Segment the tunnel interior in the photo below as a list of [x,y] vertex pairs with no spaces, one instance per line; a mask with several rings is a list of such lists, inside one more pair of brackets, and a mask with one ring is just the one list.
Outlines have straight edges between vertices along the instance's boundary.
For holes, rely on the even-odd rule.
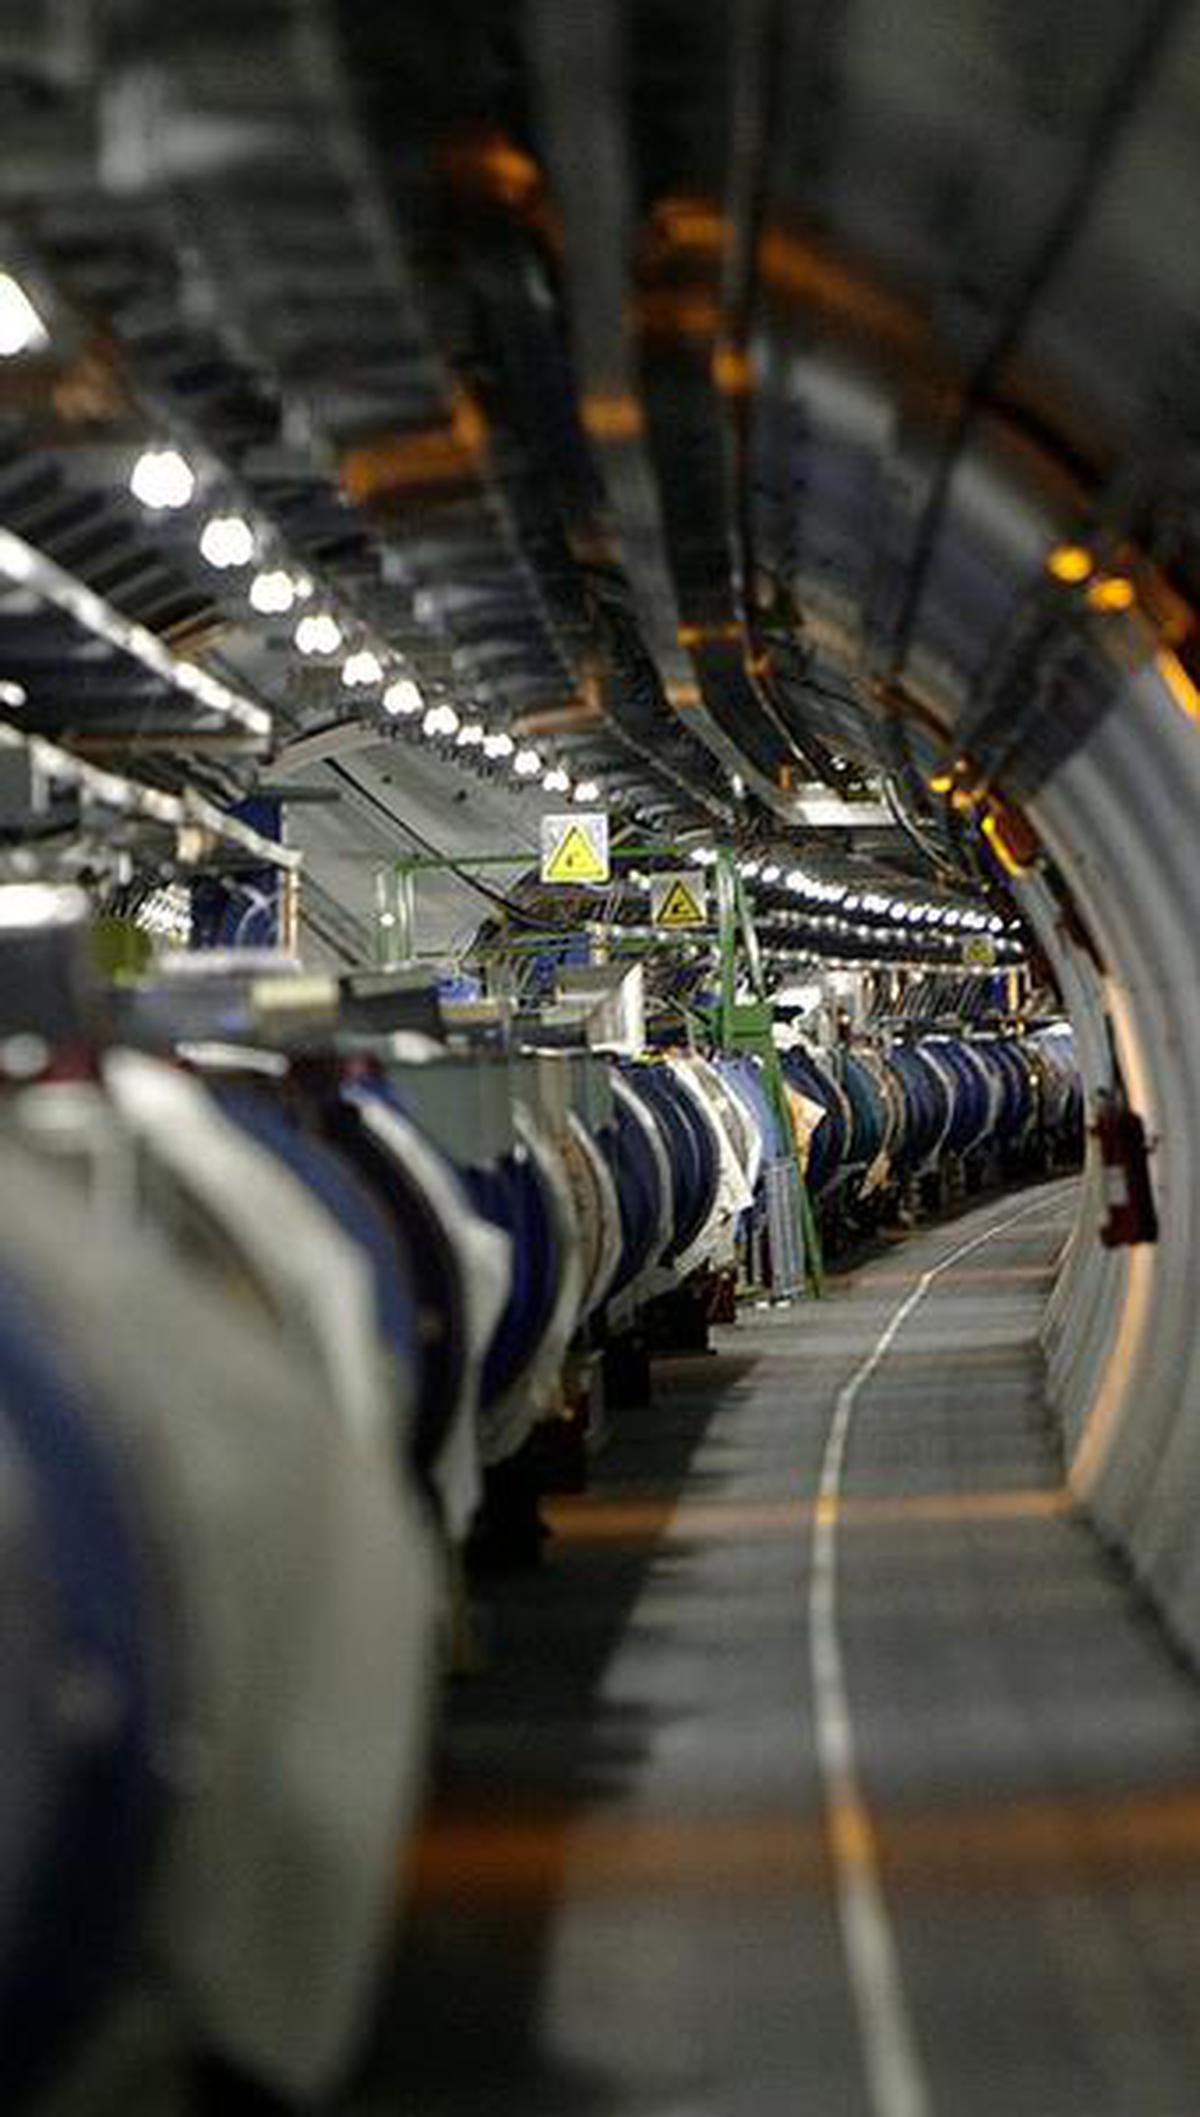
[[[566,1020],[551,1007],[645,941],[651,1022],[676,1025],[667,1065],[702,1059],[695,1023],[726,1025],[705,1095],[734,1106],[750,1011],[812,988],[845,1064],[833,996],[868,994],[902,1051],[914,1025],[887,1012],[928,992],[933,1033],[967,1040],[984,978],[1001,1038],[1070,1022],[1083,1102],[1082,1172],[979,1219],[913,1234],[893,1322],[880,1224],[843,1262],[850,1308],[796,1329],[796,1379],[775,1317],[754,1314],[763,1395],[723,1337],[708,1391],[670,1347],[660,1439],[616,1435],[601,1502],[562,1501],[552,1520],[581,1645],[565,1699],[544,1682],[539,1591],[501,1586],[492,1617],[516,1661],[451,1706],[445,1781],[416,1854],[415,1943],[353,2113],[381,2111],[406,2065],[421,2109],[466,2111],[433,1993],[488,1974],[505,1941],[499,1882],[464,1935],[453,1890],[500,1745],[527,1894],[514,1975],[481,2003],[528,2107],[685,2117],[677,2080],[626,2102],[602,2078],[526,2068],[564,1822],[542,1869],[522,1802],[602,1799],[621,1770],[586,1719],[606,1685],[672,1683],[641,1623],[645,1530],[716,1495],[746,1522],[810,1539],[812,1638],[839,1643],[820,1599],[822,1536],[872,1496],[839,1487],[856,1409],[894,1349],[932,1362],[935,1331],[984,1329],[953,1275],[995,1239],[999,1363],[1031,1345],[1049,1452],[1021,1470],[1046,1536],[1068,1514],[1131,1611],[1193,1672],[1200,1663],[1200,860],[1200,9],[1186,0],[1094,0],[1087,11],[981,0],[209,0],[0,0],[0,891],[69,886],[109,931],[288,956],[298,1020],[322,976],[353,992],[335,1055],[263,1034],[256,1076],[195,977],[118,1016],[261,1144],[286,1132],[265,1084],[288,1077],[287,1151],[347,1222],[386,1163],[389,1208],[419,1218],[393,1332],[411,1337],[413,1454],[404,1498],[415,1695],[427,1701],[426,1629],[472,1661],[458,1571],[473,1512],[582,1348],[597,1363],[619,1333],[591,1285],[620,1285],[622,1329],[702,1255],[710,1203],[633,1241],[620,1159],[638,1150],[649,1219],[664,1157],[699,1122],[641,1045],[586,1082],[551,1155],[513,1109]],[[138,1139],[138,1181],[202,1278],[221,1251],[212,1109],[115,1060],[103,1120],[69,1101],[80,1031],[71,1002],[67,1064],[46,1066],[47,1117],[0,1122],[18,1198],[27,1151],[95,1172],[116,1113]],[[849,2083],[830,2031],[827,2110],[922,2117],[933,2107],[891,2016],[886,1961]],[[41,1074],[21,897],[0,905],[0,1104]],[[772,1388],[798,1407],[812,1492],[780,1518],[741,1457],[730,1406],[749,1405],[781,1482]],[[238,2026],[211,2095],[253,2099],[260,2025],[200,1924],[188,1971]],[[831,1735],[821,1765],[834,1851],[851,1874],[860,1778]],[[512,1058],[512,1090],[457,1096],[440,1003],[464,1007],[458,1049]],[[604,820],[603,870],[547,871],[547,812]],[[636,1812],[630,1857],[675,1886],[695,1851]],[[678,874],[697,892],[699,936],[650,932]],[[594,1218],[625,1216],[583,1260],[561,1234],[584,1191]],[[716,1757],[739,1696],[731,1659],[703,1731]],[[652,1729],[645,1768],[690,1799],[686,1768]],[[601,1823],[583,1858],[599,1901],[618,1856]],[[764,1842],[726,1852],[734,1897],[770,1861]],[[570,1936],[581,1961],[620,1944],[588,1913]],[[391,1730],[408,1832],[421,1768]],[[452,1525],[436,1566],[412,1555],[439,1509]],[[370,1005],[400,1033],[381,1087]],[[871,1924],[875,1855],[841,1915]],[[52,1242],[31,1205],[28,1241],[49,1280]],[[579,2050],[599,2048],[567,1966]],[[694,1593],[721,1611],[721,1555]],[[1160,1697],[1130,1644],[1131,1696]],[[836,2026],[847,2002],[821,1986],[811,2004]],[[643,1505],[630,1545],[601,1524]],[[913,1980],[955,1983],[934,1949]],[[266,1271],[246,1309],[283,1299]],[[329,1470],[315,1440],[295,1479]],[[343,1611],[367,1588],[347,1560]],[[234,1651],[222,1614],[204,1651]],[[1187,2102],[1164,2072],[1162,2117]],[[325,1316],[316,1263],[304,1298]],[[829,1943],[816,1911],[807,1961]]]

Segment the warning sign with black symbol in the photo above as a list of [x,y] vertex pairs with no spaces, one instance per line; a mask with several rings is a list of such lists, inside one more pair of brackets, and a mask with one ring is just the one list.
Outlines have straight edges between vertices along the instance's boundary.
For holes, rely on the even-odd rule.
[[706,883],[700,871],[683,871],[655,876],[651,885],[651,921],[657,927],[675,930],[703,927],[707,919]]
[[610,877],[608,818],[604,811],[542,816],[541,822],[541,879],[543,883],[572,884],[605,883]]

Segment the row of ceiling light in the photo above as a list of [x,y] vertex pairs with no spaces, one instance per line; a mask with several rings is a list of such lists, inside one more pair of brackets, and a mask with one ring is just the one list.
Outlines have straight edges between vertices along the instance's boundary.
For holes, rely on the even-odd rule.
[[[964,965],[924,953],[916,953],[879,959],[862,955],[830,954],[806,946],[792,949],[774,947],[764,952],[764,963],[771,969],[788,974],[798,969],[863,973],[875,970],[931,972],[944,975],[957,973],[965,976],[984,977],[994,974],[988,967],[981,965]],[[1000,967],[1005,971],[1022,967],[1021,961],[1014,957]]]
[[453,705],[446,701],[427,708],[417,685],[410,679],[400,679],[383,692],[382,705],[390,715],[415,721],[419,716],[422,734],[428,738],[451,740],[456,751],[478,750],[489,763],[508,763],[517,777],[530,782],[539,778],[544,792],[563,797],[572,795],[577,803],[586,804],[600,800],[600,789],[596,782],[586,778],[574,783],[562,765],[548,764],[534,747],[520,744],[505,730],[488,730],[480,720],[463,720]]
[[[505,730],[490,731],[478,720],[463,721],[448,701],[428,706],[413,676],[399,672],[389,679],[383,659],[370,647],[362,644],[347,653],[341,669],[342,684],[349,690],[380,690],[380,706],[391,718],[420,722],[420,733],[430,739],[445,739],[462,753],[477,749],[488,763],[509,763],[516,777],[529,782],[539,778],[544,792],[588,805],[601,799],[597,782],[585,778],[574,784],[562,765],[546,762],[534,747],[517,744]],[[202,558],[217,571],[241,571],[256,566],[246,593],[253,611],[264,617],[283,617],[313,596],[312,578],[278,565],[256,565],[264,540],[244,514],[229,511],[211,514],[200,531],[199,548]],[[132,496],[150,512],[179,512],[193,504],[199,483],[194,467],[176,446],[165,443],[143,448],[131,467],[128,483]],[[0,270],[0,358],[40,352],[49,342],[49,332],[33,303],[13,275]],[[313,609],[299,615],[293,636],[296,649],[307,658],[333,659],[347,643],[343,625],[329,609]]]
[[[879,890],[853,891],[849,884],[818,879],[795,867],[787,868],[777,861],[748,858],[737,862],[737,872],[744,882],[785,890],[809,903],[837,906],[845,914],[857,913],[913,925],[943,926],[1000,935],[1006,923],[999,915],[970,908],[901,899]],[[703,845],[693,850],[691,857],[698,866],[713,866],[719,858],[715,848]]]
[[[393,719],[420,723],[420,733],[428,739],[452,741],[457,751],[478,750],[487,763],[508,763],[517,778],[531,782],[538,779],[546,793],[585,804],[600,800],[600,788],[588,778],[574,784],[562,765],[547,763],[534,747],[518,744],[506,730],[488,730],[480,720],[463,721],[449,701],[427,705],[416,679],[402,672],[389,677],[383,660],[370,646],[359,645],[347,653],[341,667],[341,681],[348,690],[379,691],[382,710]],[[152,510],[178,510],[190,504],[196,490],[195,472],[177,449],[166,447],[144,450],[132,468],[129,483],[133,496]],[[241,570],[254,564],[260,544],[250,520],[238,513],[211,515],[201,533],[199,549],[206,561],[219,570]],[[248,590],[250,605],[261,615],[282,616],[313,594],[311,579],[275,567],[255,572]],[[342,622],[327,608],[303,612],[292,635],[297,650],[306,657],[331,660],[348,644]]]
[[[942,955],[957,955],[963,941],[961,934],[949,934],[944,927],[915,931],[910,927],[864,927],[846,919],[818,919],[805,924],[804,935],[817,926],[843,942],[858,942],[871,948],[890,946],[897,948],[920,946],[925,951],[942,951]],[[1024,954],[1021,942],[1010,934],[997,934],[993,940],[996,956],[1014,960]],[[773,933],[769,943],[775,946],[780,937]]]

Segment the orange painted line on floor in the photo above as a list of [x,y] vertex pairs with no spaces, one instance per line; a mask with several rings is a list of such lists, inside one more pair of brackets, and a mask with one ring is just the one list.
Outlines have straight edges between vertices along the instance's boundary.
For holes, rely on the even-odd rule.
[[818,1819],[780,1814],[742,1816],[715,1811],[691,1817],[580,1813],[573,1816],[548,1807],[544,1814],[433,1816],[420,1836],[407,1878],[408,1893],[418,1901],[460,1899],[464,1904],[490,1900],[507,1906],[555,1899],[568,1888],[572,1894],[654,1894],[666,1889],[725,1893],[734,1888],[795,1890],[817,1886],[827,1871],[827,1851]]
[[840,1521],[845,1525],[899,1522],[954,1522],[1049,1519],[1069,1515],[1074,1504],[1066,1487],[1052,1487],[918,1494],[890,1497],[861,1496],[842,1500]]
[[[1021,1365],[1021,1348],[1012,1342],[981,1346],[944,1341],[939,1344],[908,1345],[895,1343],[889,1348],[886,1373],[895,1379],[899,1369],[906,1370],[904,1380],[911,1383],[912,1377],[908,1370],[924,1367],[943,1377],[948,1362],[952,1362],[955,1372],[979,1369],[1009,1369],[1015,1381],[1029,1371]],[[843,1372],[848,1358],[843,1352],[838,1358]]]
[[[404,1890],[410,1900],[512,1909],[544,1907],[565,1895],[655,1895],[663,1891],[780,1894],[823,1887],[829,1878],[828,1845],[816,1811],[741,1813],[711,1809],[687,1816],[588,1810],[549,1800],[537,1806],[473,1812],[433,1811],[404,1870]],[[1191,1890],[1200,1878],[1200,1786],[1169,1789],[939,1806],[899,1814],[876,1810],[869,1822],[851,1806],[835,1818],[843,1852],[858,1858],[868,1826],[889,1888],[910,1894],[985,1890],[998,1896],[1060,1887],[1078,1880],[1130,1879],[1135,1871],[1172,1871]]]
[[[1051,1263],[1046,1265],[966,1266],[948,1271],[939,1277],[938,1288],[964,1284],[979,1286],[1016,1281],[1053,1281],[1058,1267]],[[870,1292],[873,1288],[913,1285],[916,1275],[890,1269],[874,1272],[869,1269],[849,1282],[857,1292]]]
[[[673,1502],[667,1499],[555,1498],[544,1509],[557,1538],[565,1543],[633,1543],[663,1539],[709,1541],[794,1535],[809,1528],[817,1518],[817,1502],[807,1499],[755,1503],[733,1501]],[[847,1526],[1046,1519],[1069,1515],[1073,1500],[1065,1487],[851,1496],[838,1501],[838,1519]]]
[[1120,1872],[1162,1863],[1185,1870],[1191,1887],[1200,1868],[1200,1785],[1110,1794],[1078,1794],[1060,1799],[1041,1797],[953,1809],[934,1808],[882,1821],[880,1833],[887,1878],[904,1886],[989,1886],[1002,1891],[1008,1885],[1049,1885],[1078,1873]]
[[606,1498],[553,1499],[544,1510],[557,1538],[567,1542],[633,1542],[669,1536],[708,1539],[794,1534],[812,1521],[812,1503],[802,1500],[756,1503],[734,1502],[676,1502],[664,1499]]

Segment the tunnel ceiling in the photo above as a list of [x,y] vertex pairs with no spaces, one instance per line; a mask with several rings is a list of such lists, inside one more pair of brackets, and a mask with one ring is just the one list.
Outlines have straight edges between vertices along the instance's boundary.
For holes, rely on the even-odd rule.
[[[416,738],[382,703],[395,679],[597,791],[621,820],[689,843],[718,833],[751,850],[791,845],[821,873],[994,887],[996,837],[1021,846],[1019,804],[1084,738],[1116,688],[1069,681],[1096,628],[1119,629],[1117,666],[1169,645],[1187,679],[1200,574],[1200,249],[1189,237],[1191,147],[1200,125],[1200,31],[1182,6],[874,5],[865,0],[630,0],[625,6],[369,0],[26,0],[0,9],[0,259],[34,299],[48,339],[0,368],[0,524],[0,657],[25,699],[9,716],[88,755],[228,798],[273,767],[259,723],[270,714],[276,752],[321,738],[351,722],[390,742]],[[194,506],[150,511],[128,489],[130,464],[152,443],[178,446],[197,474]],[[215,569],[198,550],[197,521],[214,514],[253,521],[254,566]],[[836,833],[804,821],[815,784],[868,806]],[[294,633],[305,613],[336,618],[338,655],[300,655]],[[291,582],[289,608],[253,609],[248,580],[265,570]],[[446,736],[440,746],[461,778],[508,769]],[[342,681],[343,652],[375,656],[360,687]],[[176,658],[168,670],[138,648],[140,626]]]

